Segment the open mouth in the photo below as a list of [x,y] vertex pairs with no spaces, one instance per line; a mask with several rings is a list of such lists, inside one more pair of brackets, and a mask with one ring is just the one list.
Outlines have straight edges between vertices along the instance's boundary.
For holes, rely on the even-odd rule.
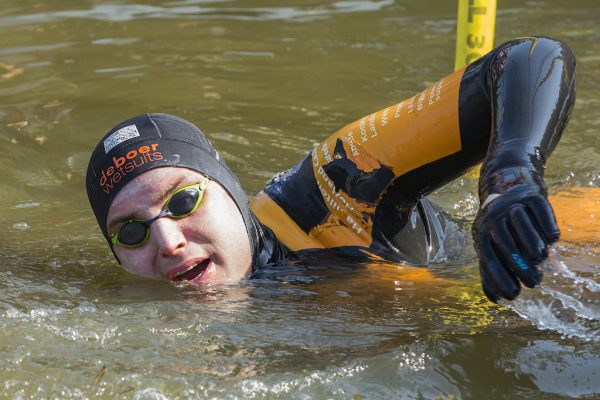
[[187,270],[182,272],[173,278],[174,281],[186,281],[193,280],[197,278],[205,272],[210,262],[209,257],[201,262],[196,264],[192,266]]

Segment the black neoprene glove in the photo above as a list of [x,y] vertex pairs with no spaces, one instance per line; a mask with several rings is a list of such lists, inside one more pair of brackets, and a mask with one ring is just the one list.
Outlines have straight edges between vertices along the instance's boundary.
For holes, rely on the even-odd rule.
[[542,273],[539,264],[547,258],[549,245],[557,241],[560,235],[551,206],[548,201],[542,177],[533,168],[517,168],[513,167],[501,170],[491,175],[483,174],[480,179],[480,197],[482,204],[474,223],[472,230],[475,244],[479,257],[479,262],[483,291],[491,301],[496,302],[501,298],[512,300],[520,293],[520,283],[531,288],[542,282]]

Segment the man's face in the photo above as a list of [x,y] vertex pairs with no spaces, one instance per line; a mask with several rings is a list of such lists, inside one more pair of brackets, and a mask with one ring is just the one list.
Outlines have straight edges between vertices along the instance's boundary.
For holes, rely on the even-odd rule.
[[[177,281],[185,280],[195,284],[210,282],[222,283],[229,282],[236,282],[249,273],[251,264],[251,253],[249,241],[241,213],[227,192],[216,182],[210,181],[206,187],[202,201],[197,210],[185,218],[175,219],[167,217],[159,218],[150,225],[150,235],[146,244],[135,248],[129,248],[115,244],[113,248],[123,267],[130,272],[139,276]],[[108,235],[112,236],[129,219],[149,219],[158,215],[171,194],[179,188],[200,182],[205,179],[202,175],[189,169],[174,167],[163,167],[150,170],[132,180],[116,196],[110,207],[107,220]]]

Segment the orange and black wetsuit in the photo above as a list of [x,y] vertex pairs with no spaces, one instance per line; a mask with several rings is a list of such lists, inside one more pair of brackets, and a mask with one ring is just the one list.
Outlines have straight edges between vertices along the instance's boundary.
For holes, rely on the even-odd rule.
[[422,266],[452,258],[465,236],[456,223],[426,198],[429,193],[464,174],[468,169],[482,162],[479,187],[481,207],[473,227],[474,242],[479,255],[483,289],[490,299],[513,298],[519,293],[520,282],[531,287],[540,282],[541,274],[535,266],[546,257],[548,245],[557,240],[559,233],[549,204],[543,179],[545,162],[559,140],[570,115],[575,100],[575,58],[565,43],[547,38],[532,37],[509,41],[468,66],[442,79],[414,97],[369,115],[339,130],[314,149],[295,167],[273,178],[251,202],[250,209],[261,223],[275,234],[256,226],[259,231],[255,259],[266,263],[283,256],[286,250],[334,249],[344,252],[364,251],[394,262],[405,262]]
[[150,169],[162,167],[181,167],[198,171],[221,185],[236,203],[245,223],[252,251],[253,270],[287,257],[290,252],[312,249],[331,249],[335,252],[378,256],[386,260],[422,265],[448,260],[464,249],[465,230],[424,197],[483,160],[479,188],[481,207],[475,219],[472,232],[479,259],[483,288],[490,299],[513,298],[519,293],[520,285],[535,286],[542,278],[537,266],[547,255],[548,245],[557,240],[559,234],[543,181],[544,164],[560,138],[574,103],[575,93],[574,57],[566,44],[547,38],[525,38],[505,43],[467,67],[448,76],[412,98],[367,116],[343,128],[328,138],[292,169],[273,178],[248,206],[247,197],[238,180],[205,135],[189,121],[168,114],[145,114],[123,121],[108,132],[93,150],[86,176],[86,186],[89,200],[105,239],[112,248],[106,222],[111,202],[125,185]]

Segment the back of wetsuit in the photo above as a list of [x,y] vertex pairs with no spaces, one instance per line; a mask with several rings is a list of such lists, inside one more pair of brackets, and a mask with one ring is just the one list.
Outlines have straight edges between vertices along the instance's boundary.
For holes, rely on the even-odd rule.
[[[328,138],[292,169],[273,178],[249,205],[261,223],[269,227],[286,247],[294,251],[311,248],[363,249],[389,260],[424,265],[451,257],[448,244],[449,231],[456,237],[459,230],[444,212],[424,198],[427,194],[464,174],[466,170],[485,160],[482,180],[490,176],[492,183],[482,182],[480,189],[481,199],[494,192],[493,170],[519,164],[543,177],[544,163],[560,138],[574,102],[574,57],[566,45],[548,38],[525,38],[505,43],[467,67],[442,79],[429,88],[411,98],[351,123]],[[513,178],[528,180],[526,173]],[[505,90],[504,86],[518,87],[520,90]],[[508,73],[511,63],[520,65]]]

